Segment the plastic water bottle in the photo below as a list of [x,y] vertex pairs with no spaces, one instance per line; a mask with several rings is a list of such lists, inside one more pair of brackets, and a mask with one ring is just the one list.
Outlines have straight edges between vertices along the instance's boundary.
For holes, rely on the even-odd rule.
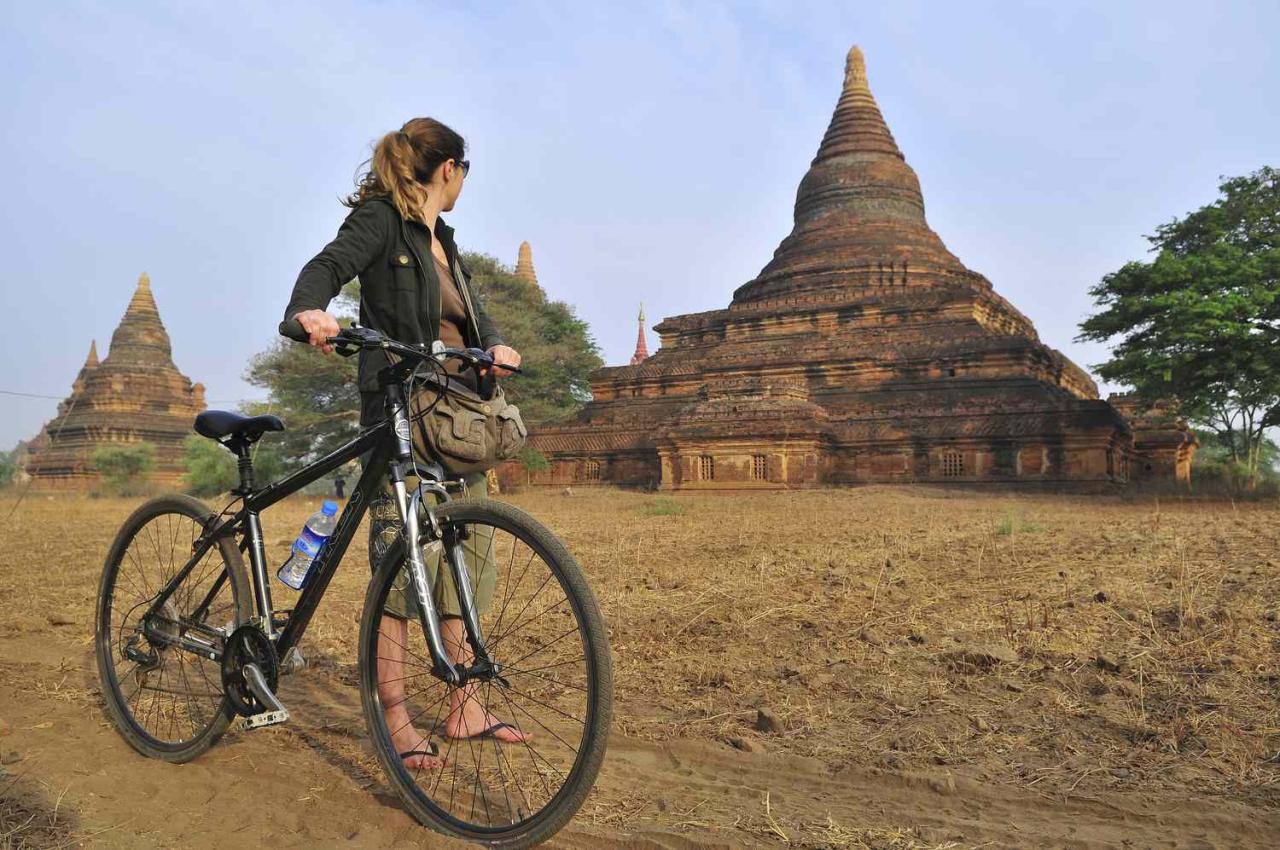
[[296,590],[301,589],[306,580],[310,567],[321,548],[333,532],[336,523],[337,501],[325,500],[320,511],[313,514],[307,521],[292,547],[292,553],[276,574],[278,579],[288,586]]

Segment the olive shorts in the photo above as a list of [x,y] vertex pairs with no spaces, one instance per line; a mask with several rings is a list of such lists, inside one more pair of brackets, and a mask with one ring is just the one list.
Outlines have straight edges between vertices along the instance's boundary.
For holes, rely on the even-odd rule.
[[[478,615],[488,611],[493,597],[497,568],[491,548],[493,527],[469,525],[467,529],[470,533],[462,543],[470,583]],[[376,572],[383,555],[401,532],[401,522],[391,486],[389,482],[372,498],[370,505],[369,558],[371,568]],[[437,613],[442,617],[461,617],[455,580],[447,562],[442,564],[442,546],[435,546],[422,551]],[[406,564],[398,574],[385,602],[385,614],[405,619],[418,619],[418,607]],[[468,495],[484,495],[487,490],[486,473],[478,472],[464,477]],[[417,477],[410,476],[405,482],[410,494],[417,485]],[[438,496],[429,492],[433,504],[438,504]]]

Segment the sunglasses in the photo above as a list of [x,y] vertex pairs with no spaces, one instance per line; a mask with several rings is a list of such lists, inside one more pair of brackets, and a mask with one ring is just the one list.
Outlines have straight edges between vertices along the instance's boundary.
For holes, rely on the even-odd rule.
[[470,166],[469,160],[464,159],[462,160],[454,160],[460,168],[461,167],[464,178],[469,174]]

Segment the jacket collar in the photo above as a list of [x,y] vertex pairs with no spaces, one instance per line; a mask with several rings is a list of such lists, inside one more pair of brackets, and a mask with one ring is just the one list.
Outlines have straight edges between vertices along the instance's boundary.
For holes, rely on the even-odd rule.
[[[454,229],[447,224],[442,216],[438,216],[434,230],[434,236],[443,244],[449,256],[456,256],[456,244],[454,238]],[[399,216],[399,211],[388,197],[379,197],[371,200],[383,202]],[[421,230],[426,231],[425,225],[417,220],[408,220],[408,224]]]

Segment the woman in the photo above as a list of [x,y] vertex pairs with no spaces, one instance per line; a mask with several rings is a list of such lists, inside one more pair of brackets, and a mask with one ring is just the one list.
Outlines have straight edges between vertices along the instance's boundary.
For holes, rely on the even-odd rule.
[[[454,208],[469,169],[463,138],[440,122],[420,116],[382,138],[375,146],[369,169],[345,204],[352,208],[334,240],[302,268],[285,315],[296,318],[310,337],[310,344],[329,354],[333,347],[325,342],[341,328],[326,308],[347,281],[360,277],[360,323],[399,341],[429,344],[439,338],[450,348],[479,347],[494,356],[496,376],[512,374],[500,365],[520,366],[520,353],[506,345],[471,289],[466,268],[458,254],[452,231],[439,215]],[[403,660],[408,617],[417,620],[416,602],[401,584],[389,597],[381,625],[379,687],[389,731],[407,767],[439,767],[442,762],[427,750],[426,738],[413,727],[405,703]],[[453,691],[443,733],[455,739],[486,735],[510,744],[533,737],[490,714],[470,687]],[[471,661],[448,568],[437,570],[439,557],[427,558],[445,642],[455,663]],[[376,372],[388,363],[383,352],[360,352],[358,367],[362,426],[374,425],[384,417]],[[389,489],[371,504],[370,563],[375,570],[381,556],[399,532],[399,517]],[[483,570],[474,591],[482,612],[491,600],[495,569]],[[477,390],[472,370],[451,359],[446,366],[458,380]],[[484,472],[467,477],[467,488],[485,486]],[[469,540],[469,556],[487,540]]]

